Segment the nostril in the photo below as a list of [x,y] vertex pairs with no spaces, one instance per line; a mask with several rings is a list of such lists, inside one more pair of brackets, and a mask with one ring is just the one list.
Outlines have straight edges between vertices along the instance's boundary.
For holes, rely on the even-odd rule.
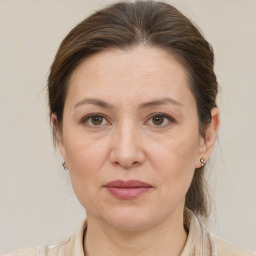
[[132,164],[124,164],[123,167],[128,168],[132,167],[133,165],[134,167],[134,163],[130,163]]
[[111,163],[115,166],[119,166],[126,169],[140,165],[145,161],[145,153],[142,149],[139,143],[133,143],[130,139],[128,142],[124,143],[124,141],[117,143],[118,142],[114,143],[114,141],[111,148],[110,147],[109,155],[109,159]]
[[134,162],[130,164],[125,166],[125,168],[128,168],[135,167],[141,164],[139,161],[134,161]]
[[125,163],[116,161],[115,160],[114,165],[118,165],[122,166],[122,167],[127,169],[133,167],[137,166],[139,163],[140,162],[136,161],[129,163]]

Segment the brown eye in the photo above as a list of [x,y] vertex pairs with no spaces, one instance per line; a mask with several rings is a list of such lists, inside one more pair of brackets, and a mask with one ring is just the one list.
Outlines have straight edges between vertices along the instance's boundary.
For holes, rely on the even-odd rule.
[[91,123],[96,126],[98,126],[102,124],[103,122],[103,117],[101,116],[92,116],[91,119]]
[[159,116],[154,116],[152,119],[153,124],[158,126],[163,124],[165,119],[165,117],[163,116],[161,116],[157,115]]
[[162,113],[155,113],[157,114],[152,114],[151,116],[146,123],[147,124],[156,128],[161,128],[168,127],[170,124],[175,123],[176,123],[176,120],[172,117],[166,114]]
[[81,124],[83,124],[92,128],[99,128],[106,125],[110,124],[104,116],[100,114],[90,114],[86,116],[81,120]]

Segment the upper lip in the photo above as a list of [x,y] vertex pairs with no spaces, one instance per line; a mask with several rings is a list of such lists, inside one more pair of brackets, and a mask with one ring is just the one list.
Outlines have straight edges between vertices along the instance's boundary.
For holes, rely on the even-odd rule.
[[109,187],[124,188],[128,188],[145,187],[152,187],[151,185],[141,181],[137,180],[130,180],[126,181],[120,180],[115,180],[113,181],[112,181],[104,185],[104,187]]

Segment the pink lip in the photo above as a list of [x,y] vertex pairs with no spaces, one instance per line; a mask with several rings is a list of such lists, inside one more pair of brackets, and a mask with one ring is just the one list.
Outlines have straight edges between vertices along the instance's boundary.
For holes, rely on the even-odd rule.
[[135,199],[142,195],[143,194],[149,191],[152,187],[151,185],[137,180],[121,181],[123,180],[116,180],[110,182],[103,186],[112,194],[112,195],[120,199],[127,200],[131,199]]

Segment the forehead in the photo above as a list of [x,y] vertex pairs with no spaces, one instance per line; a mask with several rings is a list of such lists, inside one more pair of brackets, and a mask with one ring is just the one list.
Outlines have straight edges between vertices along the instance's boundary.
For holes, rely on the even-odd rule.
[[131,98],[140,100],[143,96],[149,100],[153,97],[161,97],[170,95],[180,101],[186,93],[194,96],[190,92],[186,69],[168,52],[158,48],[141,46],[137,46],[126,50],[112,49],[98,53],[87,58],[74,70],[69,82],[68,98],[94,97],[95,96],[112,99],[114,95],[116,99],[126,99]]

